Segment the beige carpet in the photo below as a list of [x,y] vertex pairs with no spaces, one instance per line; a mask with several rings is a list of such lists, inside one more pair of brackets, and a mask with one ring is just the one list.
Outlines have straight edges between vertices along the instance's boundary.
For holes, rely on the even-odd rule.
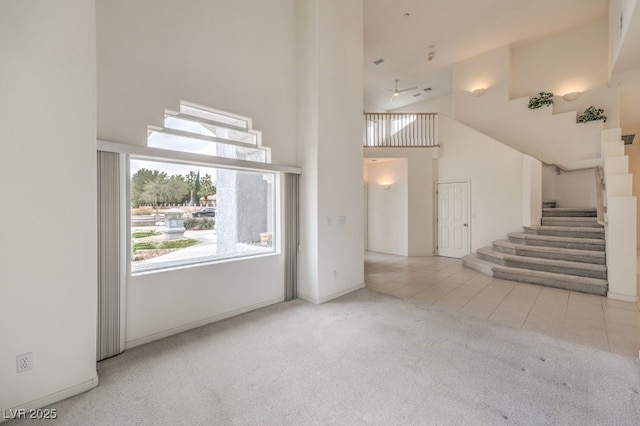
[[[280,425],[437,424],[636,425],[640,416],[640,361],[529,332],[471,320],[459,314],[442,311],[426,305],[419,305],[364,289],[318,307],[300,300],[282,303],[136,348],[99,364],[100,386],[92,391],[53,405],[60,417],[47,425],[206,425],[221,424]],[[12,421],[8,425],[30,424],[26,421]]]

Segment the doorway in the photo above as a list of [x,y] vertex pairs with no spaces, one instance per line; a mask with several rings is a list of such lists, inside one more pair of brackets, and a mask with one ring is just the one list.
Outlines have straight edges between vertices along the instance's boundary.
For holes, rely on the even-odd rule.
[[437,255],[447,257],[460,258],[470,253],[469,198],[470,198],[469,181],[460,181],[458,182],[445,182],[437,184],[437,232],[438,236],[437,251]]

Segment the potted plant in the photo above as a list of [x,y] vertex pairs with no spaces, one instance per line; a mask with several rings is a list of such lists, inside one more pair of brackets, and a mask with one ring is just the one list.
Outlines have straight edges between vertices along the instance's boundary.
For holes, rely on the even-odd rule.
[[592,121],[602,120],[606,123],[607,118],[604,114],[604,110],[599,108],[595,108],[594,106],[590,106],[578,117],[577,122],[580,123],[584,123]]
[[545,92],[539,92],[538,95],[531,98],[530,99],[528,106],[529,109],[536,109],[545,106],[549,106],[554,103],[553,98],[553,93]]

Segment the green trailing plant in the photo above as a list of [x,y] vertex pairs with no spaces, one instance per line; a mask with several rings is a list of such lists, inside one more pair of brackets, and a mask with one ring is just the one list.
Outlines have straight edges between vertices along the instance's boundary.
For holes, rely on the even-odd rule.
[[580,123],[584,123],[593,121],[602,120],[606,122],[607,118],[604,114],[604,110],[599,108],[595,108],[594,106],[590,106],[578,117],[577,121]]
[[549,106],[554,103],[553,98],[553,93],[545,92],[539,92],[538,95],[531,98],[530,99],[528,106],[529,109],[536,109],[545,106]]

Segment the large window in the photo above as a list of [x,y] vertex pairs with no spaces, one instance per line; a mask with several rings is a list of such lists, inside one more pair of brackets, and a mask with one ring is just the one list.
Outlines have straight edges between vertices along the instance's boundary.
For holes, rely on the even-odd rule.
[[[210,166],[177,160],[161,160],[130,156],[130,197],[131,273],[136,273],[226,259],[271,253],[275,251],[276,238],[274,234],[277,174],[270,171],[258,171]],[[239,117],[183,105],[179,113],[166,113],[164,129],[149,129],[148,146],[173,151],[193,153],[260,163],[269,162],[269,150],[260,145],[260,133],[250,130],[250,121]]]

